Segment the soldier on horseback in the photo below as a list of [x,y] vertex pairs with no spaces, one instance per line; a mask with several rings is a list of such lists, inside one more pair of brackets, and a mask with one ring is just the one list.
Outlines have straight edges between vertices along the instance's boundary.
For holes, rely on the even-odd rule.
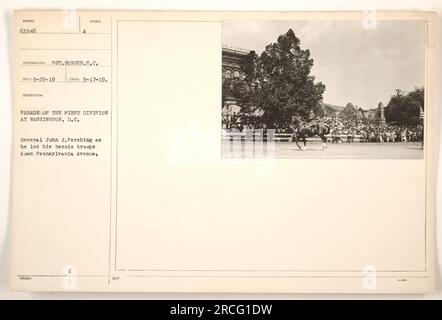
[[[323,143],[323,150],[327,149],[326,141],[327,143],[327,139],[326,135],[330,133],[330,128],[319,120],[313,120],[315,115],[311,112],[310,114],[313,114],[313,117],[308,117],[310,118],[308,122],[304,122],[299,116],[295,115],[292,116],[290,124],[290,128],[293,130],[292,142],[296,142],[297,147],[305,152],[306,149],[306,138],[316,136],[316,135],[320,137]],[[304,144],[302,149],[298,142],[301,138]]]

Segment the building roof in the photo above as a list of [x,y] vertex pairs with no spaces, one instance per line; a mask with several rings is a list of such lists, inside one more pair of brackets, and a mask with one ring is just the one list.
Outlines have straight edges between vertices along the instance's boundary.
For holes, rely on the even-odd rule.
[[251,51],[243,48],[242,48],[225,45],[222,45],[222,51],[228,53],[243,55],[246,55]]

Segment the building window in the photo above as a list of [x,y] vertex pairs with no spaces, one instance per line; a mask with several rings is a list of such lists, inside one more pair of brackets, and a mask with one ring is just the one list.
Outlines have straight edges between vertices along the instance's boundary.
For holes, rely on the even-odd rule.
[[225,73],[225,77],[226,79],[230,79],[231,77],[231,70],[226,70]]
[[239,71],[234,71],[233,76],[234,79],[239,79],[240,78],[240,74]]

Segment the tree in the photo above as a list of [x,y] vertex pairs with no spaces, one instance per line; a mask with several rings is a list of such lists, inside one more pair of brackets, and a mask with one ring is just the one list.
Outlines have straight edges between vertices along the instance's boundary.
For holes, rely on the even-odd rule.
[[241,106],[242,112],[250,112],[249,104],[250,100],[249,96],[250,89],[245,81],[238,79],[224,79],[222,86],[222,106],[224,106],[225,102],[228,97],[235,97],[239,106]]
[[419,88],[416,88],[412,91],[407,93],[399,89],[396,90],[396,94],[392,96],[388,104],[385,108],[385,117],[387,122],[391,123],[395,123],[399,125],[415,125],[420,124],[420,108],[424,109],[424,88],[423,87]]
[[357,109],[353,104],[349,102],[346,106],[341,112],[341,116],[343,119],[350,120],[355,120],[357,117]]
[[264,111],[263,122],[270,126],[278,125],[286,123],[290,120],[292,115],[298,115],[306,119],[311,113],[318,114],[322,113],[321,102],[326,86],[320,82],[315,83],[315,77],[310,74],[313,63],[309,50],[303,50],[300,46],[300,41],[291,28],[287,33],[279,36],[277,42],[269,44],[259,57],[253,50],[243,59],[241,66],[245,76],[244,81],[248,89],[241,99],[242,105],[255,109],[260,109]]

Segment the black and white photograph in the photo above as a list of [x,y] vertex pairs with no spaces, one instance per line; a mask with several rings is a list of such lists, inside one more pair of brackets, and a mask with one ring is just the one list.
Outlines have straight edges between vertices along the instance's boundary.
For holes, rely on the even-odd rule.
[[245,21],[224,21],[222,32],[222,74],[221,141],[223,158],[273,158],[388,159],[422,159],[424,154],[425,87],[426,63],[426,23],[421,20],[387,20],[373,21],[347,20]]

